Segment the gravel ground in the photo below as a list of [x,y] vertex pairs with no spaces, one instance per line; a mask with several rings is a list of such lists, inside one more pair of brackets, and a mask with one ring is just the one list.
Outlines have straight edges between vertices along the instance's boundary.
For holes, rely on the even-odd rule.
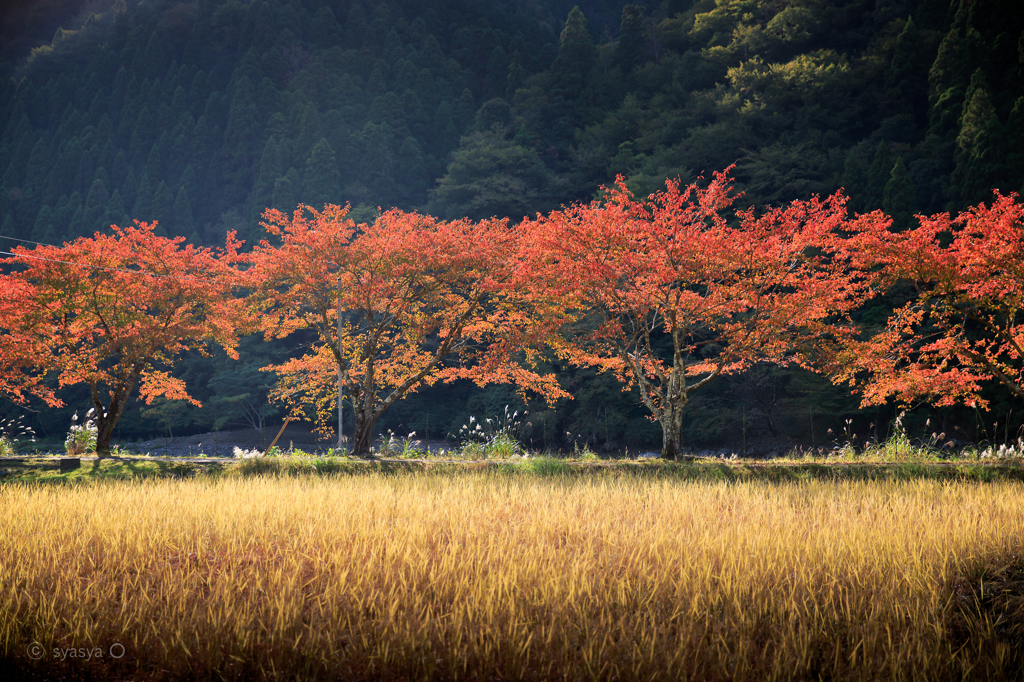
[[[121,446],[133,454],[146,454],[154,456],[193,457],[203,454],[212,457],[233,457],[235,447],[245,451],[256,450],[264,452],[277,435],[280,426],[269,427],[262,433],[255,429],[204,433],[185,437],[163,438],[137,443],[125,443]],[[309,453],[325,451],[336,446],[335,439],[321,440],[307,424],[289,424],[277,441],[277,447],[285,452],[291,449],[302,450]],[[429,441],[429,450],[450,449],[452,444],[442,441]],[[375,447],[381,446],[379,439]],[[420,440],[419,448],[424,448]]]

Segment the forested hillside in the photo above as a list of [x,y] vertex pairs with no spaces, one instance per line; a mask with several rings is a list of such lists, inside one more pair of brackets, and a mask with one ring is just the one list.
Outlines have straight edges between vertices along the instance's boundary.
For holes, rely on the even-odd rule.
[[[525,216],[591,197],[620,173],[638,195],[655,191],[670,177],[687,181],[731,165],[744,204],[775,205],[844,188],[854,211],[883,209],[905,228],[916,214],[960,209],[990,198],[993,187],[1010,192],[1024,189],[1024,13],[1016,0],[679,0],[631,4],[619,1],[513,0],[290,0],[116,0],[77,6],[47,43],[37,44],[62,9],[49,2],[29,3],[6,19],[0,98],[0,236],[54,244],[136,219],[159,221],[162,233],[207,245],[221,243],[229,229],[251,244],[264,236],[258,220],[264,208],[351,203],[356,220],[371,219],[379,206],[417,209],[444,217]],[[736,437],[739,423],[755,437],[809,434],[820,444],[850,416],[884,434],[888,414],[858,415],[853,399],[814,376],[759,367],[693,403],[684,440],[703,445]],[[207,409],[164,402],[123,420],[129,436],[160,428],[191,431],[225,427],[262,412],[271,376],[255,371],[285,351],[250,338],[240,365],[221,357],[197,357],[180,366]],[[568,370],[562,377],[577,399],[557,412],[536,410],[530,438],[555,446],[571,437],[639,448],[658,433],[610,378]],[[476,391],[458,385],[431,389],[396,409],[391,426],[439,436],[455,432],[469,414],[494,413],[513,399],[510,390]],[[58,431],[68,422],[63,412],[40,426]],[[876,308],[862,313],[868,324],[885,313]]]

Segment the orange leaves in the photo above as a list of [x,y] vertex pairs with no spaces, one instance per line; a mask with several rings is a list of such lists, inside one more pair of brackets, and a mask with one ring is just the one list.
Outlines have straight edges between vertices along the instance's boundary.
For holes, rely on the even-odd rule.
[[918,297],[891,315],[886,326],[867,341],[849,345],[845,370],[837,375],[837,380],[866,383],[863,404],[883,403],[892,396],[908,402],[924,398],[940,406],[961,402],[985,404],[979,395],[985,380],[995,379],[1019,397],[1024,397],[1024,264],[1024,208],[1015,195],[1003,196],[997,193],[991,205],[982,204],[952,218],[946,214],[918,217],[918,227],[899,233],[889,232],[889,222],[879,215],[869,223],[858,224],[849,244],[855,261],[864,269],[873,269],[877,288],[885,288],[900,280],[913,283]]
[[734,200],[726,173],[716,173],[706,186],[667,184],[666,190],[636,201],[620,178],[604,201],[572,206],[523,224],[523,267],[520,280],[537,298],[547,298],[561,307],[562,323],[578,327],[554,347],[569,362],[600,367],[639,387],[641,397],[666,431],[665,454],[671,455],[677,446],[679,413],[689,393],[718,374],[736,371],[757,360],[810,363],[823,342],[850,334],[845,315],[866,296],[866,282],[850,272],[848,259],[835,243],[847,220],[842,196],[816,199],[758,213],[752,210],[737,212],[738,226],[728,212]]
[[620,181],[604,202],[573,206],[525,224],[527,269],[524,279],[533,279],[535,288],[581,311],[597,308],[604,321],[586,340],[604,348],[605,364],[620,354],[621,349],[647,344],[650,334],[682,334],[676,350],[707,366],[703,348],[724,343],[720,367],[735,359],[771,356],[778,360],[792,347],[790,336],[803,329],[819,335],[834,315],[847,312],[863,294],[864,286],[846,272],[847,263],[829,248],[832,235],[846,223],[842,197],[796,203],[758,215],[752,210],[738,212],[739,225],[729,225],[726,212],[732,202],[726,175],[718,173],[707,187],[689,186],[681,189],[673,183],[646,201],[636,201]]
[[154,225],[139,222],[127,227],[114,226],[111,234],[98,234],[60,246],[39,246],[34,249],[17,248],[6,262],[17,269],[3,278],[3,304],[10,313],[1,320],[7,339],[23,340],[11,356],[32,367],[36,376],[55,371],[62,386],[78,383],[89,384],[98,418],[98,450],[109,448],[109,434],[141,376],[144,395],[188,399],[182,383],[154,366],[169,366],[179,353],[217,342],[232,351],[237,342],[235,329],[241,318],[241,303],[230,294],[237,277],[231,265],[238,260],[238,242],[229,234],[224,249],[218,252],[183,244],[183,238],[169,239],[154,235]]
[[507,260],[514,253],[513,234],[504,220],[443,222],[429,216],[395,210],[386,211],[371,225],[355,225],[347,216],[347,208],[328,206],[321,212],[303,206],[290,218],[269,210],[265,217],[268,231],[282,240],[279,247],[264,241],[253,251],[248,279],[253,290],[252,303],[259,310],[266,334],[284,336],[301,329],[314,331],[319,339],[310,354],[274,368],[282,377],[276,395],[290,404],[294,414],[313,412],[323,430],[337,404],[337,394],[329,388],[339,380],[356,416],[356,452],[368,454],[374,422],[391,404],[422,384],[465,377],[481,383],[511,380],[550,391],[550,383],[537,379],[513,358],[519,349],[508,343],[508,335],[530,316],[516,290]]

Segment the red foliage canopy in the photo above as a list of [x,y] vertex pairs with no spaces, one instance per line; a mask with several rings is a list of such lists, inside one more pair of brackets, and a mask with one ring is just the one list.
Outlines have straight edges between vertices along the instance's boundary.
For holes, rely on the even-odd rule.
[[113,226],[112,233],[82,238],[60,247],[17,248],[4,263],[15,271],[0,277],[0,327],[5,338],[2,387],[19,399],[32,392],[55,403],[38,382],[44,373],[56,372],[59,387],[85,382],[90,387],[97,428],[97,452],[107,453],[114,427],[136,385],[147,403],[157,396],[193,401],[182,382],[167,371],[179,353],[217,342],[233,353],[242,306],[230,293],[236,278],[230,264],[237,256],[238,244],[230,234],[222,253],[183,244],[184,238],[170,239],[154,235],[154,225],[138,222],[128,227]]
[[278,247],[265,240],[254,250],[249,278],[263,329],[269,335],[284,337],[298,330],[314,330],[319,338],[310,353],[273,368],[282,376],[275,395],[290,404],[292,413],[316,419],[324,430],[337,405],[338,381],[351,401],[356,420],[354,451],[367,456],[372,445],[374,422],[395,402],[419,386],[464,377],[480,383],[512,381],[549,395],[558,392],[556,383],[531,371],[528,357],[512,358],[514,348],[501,341],[510,330],[521,326],[530,313],[512,286],[512,271],[506,262],[514,250],[512,233],[504,220],[443,222],[428,216],[396,210],[385,211],[372,225],[357,225],[347,218],[347,208],[327,205],[322,212],[302,206],[290,216],[271,209],[264,214],[266,230],[282,241]]
[[895,311],[883,329],[865,341],[850,342],[835,380],[864,386],[863,404],[881,404],[892,396],[907,402],[926,398],[937,405],[951,405],[961,401],[971,404],[985,404],[979,394],[985,381],[995,379],[1020,398],[1024,396],[1024,206],[1015,197],[997,194],[990,205],[981,204],[952,218],[947,213],[918,217],[918,227],[904,232],[890,232],[891,221],[882,214],[863,217],[849,243],[861,268],[873,272],[877,287],[882,290],[900,281],[912,283],[917,297]]
[[643,402],[664,427],[663,457],[676,458],[682,409],[690,394],[720,374],[738,371],[755,361],[809,363],[822,344],[850,333],[844,315],[864,297],[864,282],[849,271],[835,249],[836,234],[846,223],[844,200],[839,196],[796,203],[759,214],[752,210],[737,212],[738,224],[731,223],[727,212],[734,200],[726,174],[718,172],[707,186],[667,184],[666,190],[637,201],[620,180],[603,201],[570,207],[526,223],[522,282],[539,297],[548,296],[561,301],[565,323],[576,323],[572,333],[553,341],[558,354],[571,362],[612,371],[628,385],[638,385]]

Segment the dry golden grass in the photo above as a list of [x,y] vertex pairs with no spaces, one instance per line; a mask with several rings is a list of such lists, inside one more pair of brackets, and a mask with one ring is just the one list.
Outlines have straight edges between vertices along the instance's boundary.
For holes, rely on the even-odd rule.
[[[57,488],[10,485],[0,489],[0,664],[23,675],[139,679],[246,677],[376,679],[898,679],[981,679],[1020,674],[1021,654],[1012,645],[1018,631],[991,614],[976,578],[1019,564],[1024,527],[1024,488],[1019,484],[879,483],[717,484],[656,481],[627,476],[595,478],[416,474],[313,478],[125,482]],[[96,647],[105,654],[98,660],[54,657],[54,649]],[[125,647],[124,657],[111,661],[108,648],[117,641]],[[26,646],[41,643],[42,661],[30,661]]]

